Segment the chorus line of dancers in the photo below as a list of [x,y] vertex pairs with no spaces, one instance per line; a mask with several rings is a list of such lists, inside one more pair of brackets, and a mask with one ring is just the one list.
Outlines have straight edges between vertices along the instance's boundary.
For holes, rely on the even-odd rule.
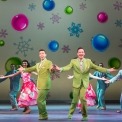
[[[105,92],[109,85],[110,84],[115,82],[121,79],[122,71],[121,69],[117,76],[114,77],[109,73],[117,71],[116,69],[112,68],[109,69],[104,67],[102,62],[98,65],[94,64],[90,59],[86,58],[85,57],[85,50],[81,47],[80,46],[77,50],[77,58],[71,60],[69,64],[65,66],[61,67],[58,66],[53,64],[52,61],[48,60],[46,52],[43,48],[39,50],[39,54],[40,62],[35,64],[34,66],[30,66],[28,61],[23,59],[22,63],[22,67],[21,65],[16,71],[14,64],[11,64],[11,71],[7,72],[5,75],[1,75],[0,78],[0,82],[1,82],[5,81],[8,77],[10,80],[10,90],[9,95],[12,108],[11,107],[11,111],[18,110],[19,107],[23,108],[23,112],[26,114],[32,113],[31,112],[30,106],[35,105],[37,104],[39,117],[38,119],[41,120],[48,120],[48,113],[46,107],[46,98],[48,94],[51,87],[51,73],[54,72],[58,71],[62,72],[67,71],[71,69],[73,69],[73,77],[72,75],[73,82],[72,86],[73,98],[71,102],[71,105],[68,114],[68,119],[72,119],[73,114],[77,106],[81,107],[79,108],[81,112],[82,117],[81,121],[87,121],[88,117],[87,106],[91,106],[95,105],[95,100],[97,95],[97,97],[98,103],[97,108],[101,110],[106,110],[106,107],[104,98]],[[89,81],[93,78],[97,79],[97,91],[95,95],[95,93],[90,82]],[[32,79],[31,76],[32,73],[36,75],[37,75],[37,83],[35,84]],[[91,68],[92,69],[97,70],[91,76],[90,72]],[[21,90],[20,87],[20,79],[22,79],[22,85]],[[20,90],[20,94],[17,100],[16,100],[19,90]],[[68,79],[71,79],[71,76],[68,76]],[[77,102],[80,101],[80,103]]]

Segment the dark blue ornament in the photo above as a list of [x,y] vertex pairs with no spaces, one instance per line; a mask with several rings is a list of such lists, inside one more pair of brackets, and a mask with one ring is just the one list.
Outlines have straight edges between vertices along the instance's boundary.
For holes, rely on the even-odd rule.
[[50,42],[49,41],[48,47],[52,52],[56,52],[57,51],[59,47],[59,43],[57,41],[53,40]]
[[43,3],[43,8],[48,11],[49,11],[53,10],[55,6],[55,2],[52,0],[44,0]]
[[92,38],[92,47],[96,50],[102,52],[106,50],[109,46],[109,41],[107,37],[102,34],[98,34]]

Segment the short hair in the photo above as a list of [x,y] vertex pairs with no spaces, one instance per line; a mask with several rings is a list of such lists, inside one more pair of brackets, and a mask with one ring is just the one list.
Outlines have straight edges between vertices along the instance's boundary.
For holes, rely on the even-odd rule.
[[15,66],[16,65],[12,63],[11,66]]
[[39,52],[42,51],[47,52],[43,49],[40,49]]
[[85,50],[81,47],[80,46],[77,50],[77,52],[81,49]]

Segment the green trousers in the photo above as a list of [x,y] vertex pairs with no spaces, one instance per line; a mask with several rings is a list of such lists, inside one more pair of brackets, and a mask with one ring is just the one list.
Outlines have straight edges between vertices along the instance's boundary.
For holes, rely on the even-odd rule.
[[38,92],[37,102],[39,114],[40,119],[41,118],[48,118],[48,114],[46,108],[46,97],[49,91],[49,89],[40,89]]
[[87,117],[88,116],[87,113],[87,102],[85,97],[86,91],[87,89],[82,86],[79,88],[73,88],[73,97],[70,108],[69,113],[69,115],[73,115],[73,114],[75,110],[79,99],[80,99],[82,106],[82,115],[83,117]]

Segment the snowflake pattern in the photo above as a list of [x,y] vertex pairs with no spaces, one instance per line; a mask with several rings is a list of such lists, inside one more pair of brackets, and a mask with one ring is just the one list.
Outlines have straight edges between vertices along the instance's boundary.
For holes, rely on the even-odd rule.
[[13,43],[14,46],[17,46],[18,52],[17,50],[16,54],[19,54],[19,52],[23,54],[25,58],[27,56],[26,52],[30,50],[34,50],[32,49],[34,48],[30,47],[29,42],[32,40],[30,39],[26,40],[28,41],[24,41],[23,37],[20,37],[20,41],[21,40],[17,45],[17,43]]
[[7,34],[8,36],[7,30],[1,29],[0,33],[0,37],[6,38]]
[[33,67],[36,63],[36,61],[32,60],[30,62],[31,67],[32,65]]
[[60,14],[52,14],[52,18],[49,19],[51,19],[53,24],[55,23],[59,23],[59,20],[62,18],[58,15]]
[[68,53],[71,49],[70,50],[69,45],[66,46],[65,44],[62,49],[63,51],[63,53]]
[[83,10],[86,8],[87,8],[86,5],[87,4],[81,3],[80,5],[80,9]]
[[122,27],[122,20],[116,20],[115,25],[116,23],[116,27]]
[[120,39],[121,43],[121,44],[117,46],[121,48],[122,48],[122,39]]
[[113,3],[114,9],[119,11],[122,7],[122,2],[115,1],[117,2],[114,4]]
[[44,27],[45,29],[44,23],[40,22],[39,23],[37,26],[39,30],[40,28],[42,31]]
[[60,71],[54,71],[56,72],[52,72],[51,75],[51,80],[55,80],[56,78],[60,78]]
[[70,36],[74,36],[79,37],[80,33],[84,31],[83,30],[81,27],[81,24],[76,24],[73,22],[72,21],[71,27],[68,28],[68,29],[70,32]]
[[31,11],[35,10],[36,4],[35,6],[33,2],[31,5],[30,3],[28,9],[32,10]]

